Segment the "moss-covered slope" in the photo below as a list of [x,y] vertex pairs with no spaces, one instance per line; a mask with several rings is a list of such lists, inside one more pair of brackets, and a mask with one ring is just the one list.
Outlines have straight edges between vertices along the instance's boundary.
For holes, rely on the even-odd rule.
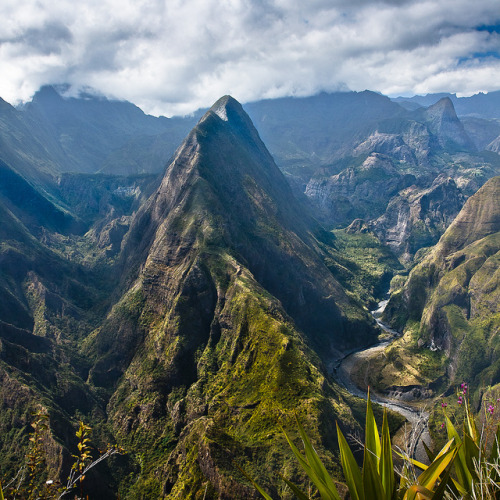
[[395,326],[405,326],[416,332],[415,327],[418,323],[418,335],[414,335],[414,341],[425,348],[432,346],[444,351],[450,363],[447,372],[450,379],[464,379],[477,385],[494,384],[500,382],[500,353],[498,349],[498,336],[500,332],[500,177],[494,177],[466,202],[462,210],[434,248],[412,271],[407,282],[402,289],[394,293],[386,311],[387,315]]
[[129,277],[123,283],[124,293],[103,324],[85,341],[85,353],[95,361],[88,380],[111,395],[107,410],[115,433],[140,460],[141,468],[137,481],[122,487],[132,497],[163,495],[179,498],[210,498],[252,498],[254,493],[238,473],[234,462],[240,463],[265,482],[277,470],[293,469],[279,430],[279,422],[287,423],[296,411],[317,441],[330,448],[335,418],[347,425],[355,425],[354,417],[335,387],[328,381],[317,349],[324,361],[337,352],[367,342],[374,333],[369,316],[341,287],[324,263],[326,255],[321,248],[332,243],[333,236],[323,231],[296,199],[239,104],[228,96],[218,101],[185,140],[157,190],[135,218],[123,249],[122,264]]

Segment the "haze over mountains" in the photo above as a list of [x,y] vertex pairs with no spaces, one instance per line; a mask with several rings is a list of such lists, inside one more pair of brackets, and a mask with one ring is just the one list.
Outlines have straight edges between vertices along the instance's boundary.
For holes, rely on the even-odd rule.
[[[0,101],[0,377],[2,472],[13,472],[19,459],[31,408],[41,405],[49,410],[54,437],[49,465],[55,472],[67,467],[74,419],[82,416],[98,429],[99,439],[119,441],[131,454],[112,464],[108,480],[95,476],[96,497],[109,498],[113,490],[128,498],[152,497],[187,498],[206,493],[208,498],[252,498],[253,490],[234,469],[234,461],[261,475],[274,495],[279,489],[270,479],[278,467],[299,474],[284,446],[276,416],[287,422],[296,410],[323,452],[331,458],[335,419],[348,429],[358,428],[360,405],[331,379],[331,367],[346,351],[374,342],[379,333],[368,311],[396,272],[416,264],[402,293],[406,315],[392,319],[402,329],[410,317],[421,322],[421,337],[442,347],[453,360],[473,334],[494,343],[496,323],[487,330],[476,330],[497,301],[495,286],[477,281],[486,273],[498,274],[496,231],[500,158],[496,148],[498,121],[495,93],[490,96],[488,115],[479,104],[467,119],[457,116],[452,98],[445,96],[425,107],[400,104],[370,91],[270,100],[242,105],[227,95],[206,111],[187,118],[152,118],[133,105],[90,96],[63,98],[54,88],[44,87],[20,110]],[[498,383],[496,350],[480,370],[491,384]],[[453,320],[470,322],[456,345],[448,339]],[[440,282],[430,278],[415,291],[414,283],[430,268],[440,275]],[[461,289],[450,292],[446,276],[456,267]],[[444,309],[450,328],[443,333],[434,320]],[[467,231],[456,229],[465,220]]]

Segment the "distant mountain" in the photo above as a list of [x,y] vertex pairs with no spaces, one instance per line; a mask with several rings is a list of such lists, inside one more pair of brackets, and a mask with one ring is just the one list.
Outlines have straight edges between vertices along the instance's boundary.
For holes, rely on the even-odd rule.
[[498,306],[500,298],[500,281],[499,277],[500,259],[500,177],[493,177],[479,191],[468,199],[461,211],[442,236],[438,243],[412,271],[404,287],[393,294],[387,308],[387,315],[395,326],[401,327],[418,321],[418,346],[432,346],[443,351],[446,357],[441,361],[446,369],[449,384],[461,380],[467,380],[474,389],[500,383],[500,355],[497,344],[500,321]]
[[489,119],[500,119],[500,91],[495,91],[486,93],[479,93],[469,97],[457,97],[456,94],[444,93],[428,94],[423,96],[419,95],[411,97],[399,97],[391,99],[395,102],[403,104],[408,103],[414,103],[424,107],[430,106],[436,103],[443,98],[449,98],[452,102],[459,116],[474,116]]
[[[133,104],[123,101],[115,101],[92,95],[82,95],[77,98],[67,98],[62,96],[52,87],[42,87],[22,109],[23,118],[32,128],[41,127],[64,155],[64,162],[59,165],[59,171],[89,173],[103,172],[121,175],[160,172],[191,127],[195,124],[195,119],[170,119],[163,117],[157,118],[146,114]],[[155,147],[159,135],[162,136],[160,148]]]
[[462,207],[466,198],[453,179],[445,176],[438,176],[429,187],[418,186],[412,183],[409,187],[401,190],[390,199],[384,214],[370,223],[370,227],[382,242],[388,245],[403,262],[409,263],[420,248],[435,245],[440,237],[457,215]]
[[[246,104],[245,108],[253,119],[265,143],[297,195],[307,194],[316,216],[328,227],[345,227],[357,218],[373,220],[383,216],[391,198],[413,185],[425,192],[439,175],[451,177],[465,197],[472,194],[490,177],[500,172],[500,158],[497,153],[500,125],[494,120],[469,117],[462,123],[455,112],[453,96],[428,96],[428,102],[441,97],[428,108],[406,109],[377,92],[322,93],[314,97],[273,99]],[[193,127],[200,112],[191,117],[166,119],[148,116],[131,103],[110,100],[90,94],[68,99],[52,87],[44,87],[22,109],[16,110],[4,102],[0,108],[0,145],[0,157],[16,172],[65,211],[77,210],[77,216],[91,222],[102,215],[103,207],[96,210],[96,196],[110,197],[106,190],[97,196],[94,186],[107,184],[103,177],[92,180],[81,177],[82,190],[75,189],[74,174],[121,176],[121,187],[133,190],[140,185],[141,199],[151,193],[142,182],[125,180],[126,175],[159,175],[187,132]],[[111,218],[104,223],[108,229],[118,225],[122,234],[125,222],[114,222]],[[128,197],[126,202],[137,203],[138,198]],[[413,242],[428,240],[416,236]]]
[[[396,230],[399,243],[393,248],[407,261],[423,243],[434,244],[461,207],[456,203],[477,190],[480,185],[500,170],[500,158],[477,153],[476,148],[456,114],[450,99],[445,97],[428,108],[420,108],[373,124],[374,130],[358,141],[345,157],[329,167],[318,167],[306,186],[305,192],[326,225],[346,226],[357,217],[371,221],[386,219],[381,225],[390,233],[386,223],[391,219],[398,220],[397,228],[406,227],[405,231]],[[445,177],[453,178],[456,192],[453,203],[447,195],[439,202],[441,222],[436,226],[427,217],[408,223],[410,211],[394,213],[394,208],[403,209],[398,201],[411,192],[412,197],[427,200],[429,190],[434,190],[435,180]],[[418,228],[418,233],[410,234]],[[417,212],[412,211],[414,218]]]
[[488,120],[483,118],[471,117],[462,117],[461,120],[467,134],[474,142],[478,151],[489,150],[495,151],[489,146],[496,138],[500,136],[500,119],[494,119]]
[[322,93],[313,97],[272,99],[245,104],[245,108],[280,168],[290,177],[297,178],[297,182],[306,182],[320,166],[330,165],[336,160],[342,157],[354,147],[359,139],[364,137],[375,128],[378,122],[404,114],[405,110],[386,97],[370,91],[358,92]]
[[[267,457],[281,452],[279,446],[270,447],[266,437],[278,432],[273,416],[278,409],[285,418],[297,411],[306,422],[331,421],[340,417],[337,407],[350,412],[335,387],[327,380],[324,366],[310,348],[314,348],[325,362],[345,350],[370,341],[374,332],[368,315],[341,287],[323,262],[334,239],[319,226],[293,194],[240,104],[227,95],[214,104],[190,133],[167,169],[159,188],[135,216],[123,250],[124,268],[134,270],[125,282],[127,290],[86,346],[85,355],[96,360],[88,380],[112,392],[107,408],[114,430],[127,447],[140,453],[150,473],[141,475],[135,487],[139,489],[154,477],[159,493],[175,499],[203,493],[205,487],[222,498],[246,497],[251,493],[235,475],[231,460],[243,463],[261,462],[260,476],[271,468]],[[163,445],[172,453],[158,454]]]

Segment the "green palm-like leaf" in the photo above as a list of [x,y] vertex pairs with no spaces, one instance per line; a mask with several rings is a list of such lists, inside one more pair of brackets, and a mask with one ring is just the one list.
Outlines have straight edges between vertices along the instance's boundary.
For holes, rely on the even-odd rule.
[[473,477],[473,479],[477,480],[477,475],[475,472],[475,464],[478,464],[480,460],[480,449],[470,436],[466,433],[464,433],[463,438],[463,446],[465,450],[465,459],[467,467]]
[[458,482],[466,491],[470,491],[472,484],[472,476],[468,468],[465,453],[465,448],[462,444],[462,441],[459,436],[449,417],[445,415],[445,417],[448,439],[454,439],[456,447],[458,448],[458,453],[454,463],[455,470]]
[[393,498],[395,482],[394,479],[394,471],[391,441],[386,410],[384,410],[381,444],[381,452],[379,464],[379,473],[381,477],[382,485],[385,492],[385,499],[390,500]]
[[345,478],[349,489],[350,495],[353,500],[363,500],[365,499],[362,476],[357,463],[348,444],[337,423],[337,432],[340,451],[341,462]]
[[370,397],[370,393],[368,389],[367,408],[366,416],[365,435],[365,448],[375,456],[377,462],[377,466],[381,455],[381,446],[379,434],[373,412]]
[[445,497],[445,493],[447,489],[448,485],[449,482],[451,478],[450,474],[452,469],[451,462],[450,465],[447,467],[446,472],[443,477],[437,489],[436,489],[432,498],[434,500],[441,500]]
[[340,496],[334,483],[309,440],[303,427],[297,419],[298,428],[303,442],[307,460],[313,472],[321,484],[321,487],[315,483],[322,496],[324,495],[325,500],[331,498],[336,500],[340,500]]
[[294,454],[299,461],[303,469],[314,484],[318,490],[323,500],[341,500],[340,496],[333,481],[329,475],[307,437],[301,424],[297,421],[299,427],[299,431],[303,440],[304,446],[306,453],[306,459],[293,443],[285,431],[285,436]]
[[477,428],[475,419],[470,409],[469,403],[466,399],[465,404],[466,417],[464,424],[465,429],[464,436],[467,432],[477,447],[480,443],[480,434]]
[[385,495],[378,469],[377,459],[365,445],[363,465],[363,474],[362,474],[365,498],[372,500],[385,500]]
[[433,500],[433,492],[424,487],[420,485],[411,485],[405,493],[404,500]]
[[422,441],[423,446],[427,456],[429,460],[429,462],[431,462],[435,459],[436,455],[433,452],[427,445],[425,442],[426,441]]
[[445,469],[453,462],[456,456],[457,452],[457,448],[453,448],[448,451],[444,454],[436,458],[422,474],[418,477],[418,481],[420,485],[432,490],[436,482]]

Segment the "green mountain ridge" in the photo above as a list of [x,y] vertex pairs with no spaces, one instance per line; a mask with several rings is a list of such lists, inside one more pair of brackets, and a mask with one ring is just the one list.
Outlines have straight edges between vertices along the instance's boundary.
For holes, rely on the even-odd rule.
[[[412,347],[426,353],[435,348],[433,377],[447,373],[447,382],[462,377],[479,384],[500,382],[496,338],[498,331],[498,178],[500,156],[477,146],[482,129],[493,137],[492,123],[475,122],[474,144],[448,98],[427,109],[405,110],[385,97],[371,92],[322,95],[304,99],[269,100],[244,106],[257,120],[257,129],[240,104],[227,95],[212,106],[174,152],[195,119],[149,118],[133,105],[90,96],[67,99],[48,87],[21,110],[0,101],[0,346],[1,470],[5,477],[15,473],[29,429],[30,412],[40,406],[49,410],[52,433],[48,466],[54,476],[67,470],[74,447],[74,422],[81,417],[93,426],[97,443],[116,441],[130,452],[90,479],[91,498],[109,498],[118,491],[122,498],[254,498],[256,493],[234,465],[240,464],[277,496],[291,495],[274,478],[277,471],[303,481],[279,428],[295,429],[295,411],[319,450],[336,471],[334,421],[347,430],[358,429],[362,405],[331,381],[330,367],[349,350],[375,342],[378,333],[366,307],[375,305],[396,270],[403,271],[394,254],[409,268],[418,261],[408,278],[398,277],[401,289],[393,294],[386,315],[411,338]],[[326,231],[316,216],[328,227],[349,225],[346,230]],[[257,131],[270,141],[276,164]]]
[[500,383],[500,358],[497,346],[500,323],[499,311],[500,203],[500,177],[493,177],[479,191],[469,198],[460,212],[443,235],[438,243],[412,271],[404,287],[393,295],[385,313],[395,326],[402,327],[409,322],[418,322],[418,338],[426,345],[433,345],[445,352],[446,369],[449,381],[466,380],[477,388]]
[[[279,433],[276,417],[290,418],[296,410],[328,441],[335,417],[354,424],[353,417],[335,385],[328,381],[324,366],[310,348],[320,351],[324,360],[344,349],[368,341],[374,333],[367,313],[345,293],[325,265],[321,246],[333,241],[295,200],[287,184],[240,105],[228,96],[218,101],[191,132],[168,168],[159,188],[136,216],[124,243],[124,259],[129,269],[134,262],[139,275],[86,346],[86,354],[97,359],[90,373],[90,381],[113,391],[107,410],[116,433],[133,449],[142,452],[147,466],[132,492],[148,487],[157,494],[183,499],[209,489],[207,498],[234,498],[235,491],[250,499],[252,490],[243,485],[231,462],[237,460],[253,469],[252,461],[262,464],[261,474],[270,474],[272,462],[283,453],[268,440]],[[169,453],[159,454],[162,442],[172,447]]]

